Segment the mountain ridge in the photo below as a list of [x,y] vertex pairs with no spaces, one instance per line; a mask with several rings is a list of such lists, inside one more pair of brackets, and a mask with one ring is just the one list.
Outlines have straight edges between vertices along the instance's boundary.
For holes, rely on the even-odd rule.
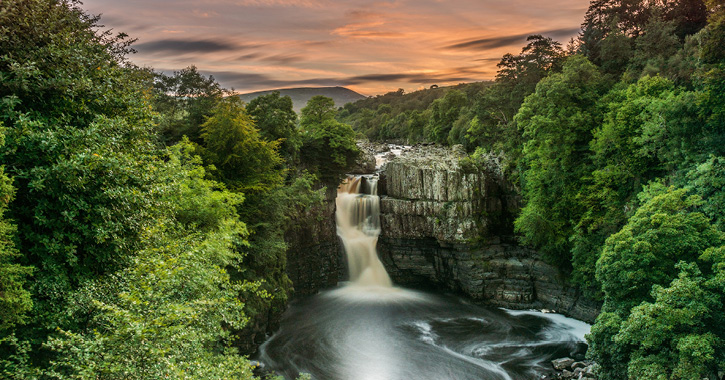
[[358,93],[345,87],[337,86],[332,87],[302,87],[278,89],[252,92],[238,95],[243,101],[247,103],[257,97],[269,94],[278,90],[281,96],[288,96],[292,99],[295,112],[299,113],[301,110],[313,96],[322,95],[332,98],[335,102],[336,107],[341,107],[348,103],[367,98],[367,96]]

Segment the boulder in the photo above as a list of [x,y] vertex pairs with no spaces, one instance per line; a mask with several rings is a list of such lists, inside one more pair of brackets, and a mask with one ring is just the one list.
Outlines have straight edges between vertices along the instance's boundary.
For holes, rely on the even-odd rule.
[[564,358],[552,360],[552,364],[555,369],[560,370],[571,369],[572,365],[575,361],[573,359],[566,357],[568,358]]

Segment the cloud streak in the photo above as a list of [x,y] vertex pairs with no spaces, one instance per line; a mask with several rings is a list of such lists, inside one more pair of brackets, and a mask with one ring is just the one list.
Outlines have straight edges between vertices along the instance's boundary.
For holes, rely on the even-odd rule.
[[250,48],[250,45],[245,46],[229,41],[203,40],[161,39],[136,45],[136,48],[140,51],[147,51],[156,53],[175,54],[200,53],[209,53],[222,52],[237,51]]
[[504,47],[521,45],[529,35],[542,35],[546,37],[550,37],[557,39],[569,37],[578,33],[580,28],[576,28],[566,28],[551,30],[540,32],[534,32],[519,34],[505,36],[493,37],[470,40],[450,45],[444,47],[445,49],[474,50],[489,50]]
[[589,0],[408,0],[141,0],[84,0],[84,7],[94,14],[103,13],[101,22],[116,31],[123,31],[140,41],[134,46],[139,53],[130,57],[136,64],[174,71],[195,64],[202,72],[213,73],[222,86],[245,92],[294,86],[331,85],[349,86],[358,92],[370,94],[383,93],[399,88],[409,91],[434,83],[443,86],[462,82],[492,79],[496,72],[496,64],[505,53],[518,53],[530,34],[542,34],[564,42],[577,33]]

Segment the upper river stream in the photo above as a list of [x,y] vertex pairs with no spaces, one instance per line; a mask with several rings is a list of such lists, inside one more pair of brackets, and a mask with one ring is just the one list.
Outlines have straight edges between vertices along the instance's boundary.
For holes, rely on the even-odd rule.
[[376,252],[376,243],[380,233],[379,212],[379,198],[376,194],[376,177],[350,177],[339,187],[337,201],[337,230],[345,248],[351,281],[340,284],[338,288],[292,302],[283,317],[280,329],[261,347],[260,358],[266,367],[294,380],[300,372],[311,374],[313,379],[323,380],[526,379],[535,379],[551,370],[550,360],[567,356],[581,359],[585,351],[584,336],[591,328],[588,324],[556,314],[533,311],[514,311],[476,305],[456,296],[420,292],[393,286]]

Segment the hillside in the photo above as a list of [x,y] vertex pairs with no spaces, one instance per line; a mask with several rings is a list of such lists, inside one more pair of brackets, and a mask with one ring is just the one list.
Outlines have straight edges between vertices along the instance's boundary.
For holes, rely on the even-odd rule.
[[[467,144],[463,136],[473,115],[473,105],[480,94],[490,86],[493,82],[475,82],[446,87],[433,87],[409,93],[405,93],[402,89],[373,97],[366,98],[343,106],[338,115],[339,120],[352,126],[354,130],[374,141],[396,141],[408,144],[434,141]],[[432,134],[435,128],[448,130],[456,129],[448,142],[448,135],[437,138]],[[441,120],[441,112],[446,113],[449,120]],[[455,121],[460,128],[452,128]],[[452,125],[440,126],[447,123]]]
[[341,107],[348,103],[358,101],[367,97],[344,87],[307,87],[303,88],[295,88],[261,91],[238,95],[246,103],[259,96],[265,95],[278,90],[282,96],[289,96],[293,102],[295,112],[299,113],[300,111],[313,96],[321,95],[332,98],[335,102],[336,106]]

